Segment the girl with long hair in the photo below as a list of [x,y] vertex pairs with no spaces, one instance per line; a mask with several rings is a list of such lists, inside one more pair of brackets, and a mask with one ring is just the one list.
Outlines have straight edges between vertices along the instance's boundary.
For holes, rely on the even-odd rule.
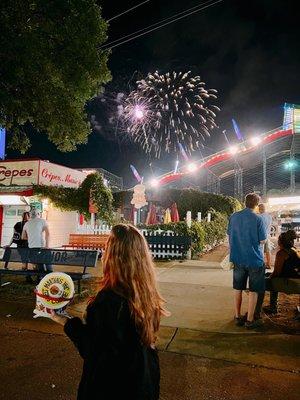
[[154,265],[145,238],[134,226],[120,224],[113,227],[103,259],[103,276],[98,294],[87,306],[85,322],[76,317],[69,319],[53,314],[51,319],[64,325],[64,331],[74,343],[83,359],[84,363],[82,376],[78,391],[78,400],[97,399],[103,399],[158,400],[160,375],[158,355],[155,347],[161,316],[169,314],[164,307],[164,301],[158,291],[155,276]]

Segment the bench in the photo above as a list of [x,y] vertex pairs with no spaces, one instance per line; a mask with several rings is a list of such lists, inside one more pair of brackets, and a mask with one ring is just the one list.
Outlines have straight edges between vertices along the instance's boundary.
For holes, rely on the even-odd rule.
[[191,248],[191,244],[192,242],[190,237],[178,234],[172,233],[163,233],[151,232],[143,231],[143,234],[148,244],[153,257],[156,259],[182,259],[186,258],[188,250]]
[[101,235],[89,234],[70,234],[69,237],[69,243],[65,245],[63,245],[64,248],[83,249],[87,249],[100,250],[101,254],[105,250],[107,241],[109,236],[109,235],[105,234]]
[[46,275],[46,271],[44,272],[36,270],[25,270],[13,268],[10,268],[10,263],[26,263],[35,265],[38,264],[42,264],[61,265],[65,267],[82,267],[82,272],[77,272],[71,271],[65,272],[71,277],[73,281],[77,281],[78,287],[78,293],[80,293],[80,284],[82,279],[86,279],[92,276],[86,272],[87,268],[96,266],[98,258],[98,250],[79,250],[53,249],[40,249],[18,248],[10,248],[2,249],[2,256],[0,256],[0,260],[4,263],[4,267],[0,268],[0,287],[2,283],[2,276],[7,275],[17,275],[42,277]]

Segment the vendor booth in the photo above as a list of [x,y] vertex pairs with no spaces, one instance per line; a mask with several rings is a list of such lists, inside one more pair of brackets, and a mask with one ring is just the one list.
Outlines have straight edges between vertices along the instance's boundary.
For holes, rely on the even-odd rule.
[[33,185],[61,186],[62,187],[79,187],[87,175],[86,173],[66,167],[38,159],[27,159],[19,160],[12,160],[0,161],[0,243],[2,247],[8,244],[13,234],[13,228],[16,223],[22,219],[22,215],[24,211],[29,211],[32,206],[40,210],[42,217],[48,221],[50,230],[50,247],[59,247],[67,242],[69,234],[76,231],[78,220],[78,216],[77,212],[71,212],[61,211],[52,205],[48,199],[40,200],[34,196],[33,189]]

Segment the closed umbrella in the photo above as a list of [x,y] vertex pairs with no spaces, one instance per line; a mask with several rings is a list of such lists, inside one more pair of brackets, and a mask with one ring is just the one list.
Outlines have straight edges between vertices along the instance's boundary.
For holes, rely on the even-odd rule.
[[178,210],[177,205],[176,203],[173,203],[171,207],[171,218],[172,222],[179,222],[180,220],[179,214]]
[[155,205],[151,204],[147,217],[146,222],[147,225],[152,225],[157,223],[157,220],[156,209]]
[[167,208],[165,212],[164,218],[164,222],[165,224],[170,223],[172,222],[171,217],[171,213],[169,208]]

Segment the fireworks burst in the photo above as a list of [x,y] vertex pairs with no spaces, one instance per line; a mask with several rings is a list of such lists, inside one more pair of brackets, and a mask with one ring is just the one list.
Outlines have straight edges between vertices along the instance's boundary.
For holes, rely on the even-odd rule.
[[139,143],[147,153],[154,153],[155,157],[160,157],[162,151],[169,152],[180,152],[181,145],[189,153],[203,146],[204,139],[210,136],[210,131],[217,126],[215,122],[215,111],[219,111],[218,107],[210,104],[211,99],[216,99],[216,89],[205,89],[205,83],[201,81],[200,76],[192,76],[190,71],[185,73],[179,72],[167,73],[161,76],[157,71],[152,74],[148,74],[146,78],[137,82],[137,89],[131,92],[124,101],[123,112],[123,120],[126,130],[135,142]]

